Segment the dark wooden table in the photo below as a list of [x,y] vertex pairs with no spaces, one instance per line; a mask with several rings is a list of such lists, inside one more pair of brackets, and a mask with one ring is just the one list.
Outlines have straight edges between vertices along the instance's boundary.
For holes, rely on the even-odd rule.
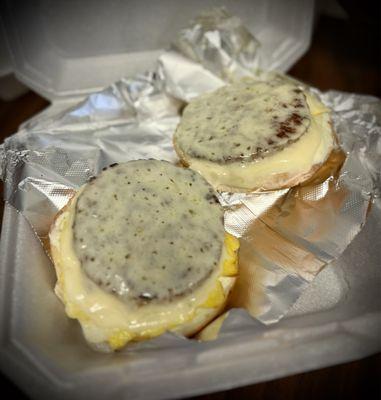
[[[380,13],[379,4],[374,5],[369,1],[343,1],[344,5],[350,19],[342,20],[324,17],[317,22],[311,47],[302,59],[291,69],[290,74],[321,89],[333,89],[374,95],[380,97],[381,93],[380,68]],[[268,400],[273,399],[291,400],[338,399],[381,399],[381,355],[379,354],[364,359],[332,367],[295,375],[280,379],[213,394],[196,397],[194,400],[250,399]],[[29,92],[16,100],[8,102],[0,102],[0,141],[14,132],[21,123],[46,107],[48,102],[33,92]],[[8,393],[9,398],[16,395],[23,396],[13,384],[0,376],[0,387],[4,393]]]

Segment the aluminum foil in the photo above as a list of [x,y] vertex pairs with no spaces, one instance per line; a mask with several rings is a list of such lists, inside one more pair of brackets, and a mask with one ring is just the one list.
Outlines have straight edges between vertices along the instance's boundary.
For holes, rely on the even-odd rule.
[[[185,103],[203,92],[212,90],[243,76],[251,76],[258,79],[267,79],[277,74],[255,70],[261,57],[261,48],[255,39],[236,17],[232,17],[225,10],[217,9],[200,16],[174,40],[173,47],[159,57],[156,70],[130,79],[123,79],[102,91],[91,95],[75,106],[55,114],[33,120],[5,141],[1,148],[1,176],[5,184],[4,198],[25,216],[40,238],[44,238],[57,211],[64,206],[74,190],[110,163],[142,158],[154,158],[177,162],[177,158],[172,146],[172,136],[180,117],[181,110]],[[229,307],[246,308],[252,316],[264,324],[276,323],[288,311],[307,286],[326,264],[339,257],[363,226],[372,200],[379,195],[381,184],[381,101],[372,97],[332,91],[323,93],[315,89],[311,89],[327,105],[333,109],[332,118],[343,151],[335,151],[326,167],[311,181],[295,188],[262,193],[219,193],[220,202],[226,208],[225,229],[241,239],[239,278],[231,297]],[[227,325],[235,318],[233,312],[226,320]]]

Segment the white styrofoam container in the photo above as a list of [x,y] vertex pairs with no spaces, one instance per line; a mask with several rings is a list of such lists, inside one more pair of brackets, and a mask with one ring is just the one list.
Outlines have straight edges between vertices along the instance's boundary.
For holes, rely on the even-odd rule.
[[[237,387],[352,360],[370,355],[380,350],[381,325],[379,295],[381,283],[380,252],[378,246],[368,246],[381,231],[381,211],[374,207],[364,228],[339,259],[324,269],[303,294],[288,315],[277,324],[262,329],[254,320],[237,329],[230,325],[217,341],[204,344],[193,343],[204,348],[196,357],[192,347],[177,342],[176,348],[164,344],[160,349],[150,347],[136,353],[105,355],[91,350],[85,343],[78,324],[66,317],[62,305],[53,292],[55,276],[53,267],[27,222],[9,205],[5,209],[0,250],[0,368],[34,399],[116,399],[127,398],[144,400],[177,398]],[[234,318],[241,318],[239,312]]]
[[190,20],[204,10],[216,6],[225,6],[229,12],[240,17],[248,28],[261,43],[264,55],[274,68],[285,71],[309,48],[313,17],[313,0],[290,0],[286,2],[281,0],[193,0],[189,1],[167,0],[150,1],[146,0],[111,0],[107,1],[91,0],[73,0],[69,2],[44,0],[18,1],[7,0],[2,3],[1,14],[11,54],[13,69],[18,79],[40,94],[50,100],[83,95],[100,89],[125,76],[132,76],[137,73],[152,68],[158,55],[163,49],[168,47],[175,34],[188,25]]
[[[55,276],[50,262],[25,219],[10,206],[5,206],[0,252],[0,365],[3,371],[33,398],[81,399],[128,398],[148,399],[187,396],[244,385],[349,360],[370,354],[378,349],[379,306],[372,300],[377,297],[380,281],[378,249],[368,250],[366,244],[380,229],[380,210],[374,209],[368,224],[339,260],[321,273],[285,319],[265,330],[249,324],[238,331],[231,327],[216,342],[207,345],[195,364],[192,348],[179,345],[175,351],[169,346],[128,355],[122,354],[105,355],[96,353],[86,346],[77,323],[65,317],[63,308],[53,292]],[[151,68],[161,50],[168,46],[174,34],[202,10],[217,5],[225,5],[230,12],[239,16],[261,43],[268,61],[281,71],[286,71],[308,48],[312,29],[313,1],[250,0],[230,1],[197,0],[185,2],[171,0],[149,1],[88,1],[52,2],[47,0],[17,1],[2,2],[1,14],[11,55],[13,71],[22,82],[52,101],[52,107],[34,118],[39,118],[113,82],[123,76],[130,76]],[[361,260],[361,266],[350,262],[354,257]]]
[[27,91],[29,89],[15,78],[12,72],[12,68],[9,50],[6,43],[5,34],[4,30],[0,23],[0,99],[7,101],[12,100],[16,98]]

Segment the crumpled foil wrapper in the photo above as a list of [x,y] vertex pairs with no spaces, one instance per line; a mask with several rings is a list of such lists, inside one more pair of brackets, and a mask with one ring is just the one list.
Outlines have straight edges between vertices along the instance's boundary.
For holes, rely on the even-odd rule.
[[[159,57],[156,70],[130,79],[123,79],[100,92],[92,94],[80,103],[57,114],[45,114],[27,124],[16,134],[7,139],[0,149],[1,175],[5,185],[4,198],[27,218],[38,236],[45,239],[55,213],[64,206],[74,191],[108,164],[143,158],[156,158],[176,163],[178,160],[172,145],[172,136],[179,121],[181,110],[185,103],[202,93],[215,89],[243,76],[266,79],[277,74],[255,70],[261,55],[261,49],[257,41],[236,17],[230,16],[225,10],[217,9],[203,14],[177,36],[171,48]],[[322,92],[311,89],[323,102],[333,110],[332,119],[342,150],[334,153],[325,167],[313,179],[301,186],[263,193],[219,193],[219,200],[226,210],[225,224],[228,231],[241,239],[239,279],[230,298],[230,308],[244,308],[262,324],[276,323],[290,309],[305,288],[326,264],[339,257],[363,226],[372,200],[379,196],[381,184],[381,102],[376,98],[334,91]],[[236,320],[234,310],[226,321]]]

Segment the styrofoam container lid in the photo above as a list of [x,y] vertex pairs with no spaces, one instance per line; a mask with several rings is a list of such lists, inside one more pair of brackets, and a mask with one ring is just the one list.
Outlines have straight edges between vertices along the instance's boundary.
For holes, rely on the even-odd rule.
[[271,60],[271,66],[281,71],[286,71],[308,48],[310,42],[313,14],[313,0],[304,1],[292,0],[285,2],[281,0],[255,0],[224,1],[206,0],[179,1],[173,0],[147,1],[131,0],[127,1],[75,0],[68,2],[54,2],[47,0],[17,1],[6,0],[2,5],[2,19],[12,60],[12,67],[18,79],[43,96],[51,100],[80,96],[99,90],[122,77],[134,75],[152,68],[159,53],[167,47],[179,30],[187,26],[190,20],[204,10],[216,6],[225,6],[229,12],[240,17],[244,23],[261,43],[266,59]]

